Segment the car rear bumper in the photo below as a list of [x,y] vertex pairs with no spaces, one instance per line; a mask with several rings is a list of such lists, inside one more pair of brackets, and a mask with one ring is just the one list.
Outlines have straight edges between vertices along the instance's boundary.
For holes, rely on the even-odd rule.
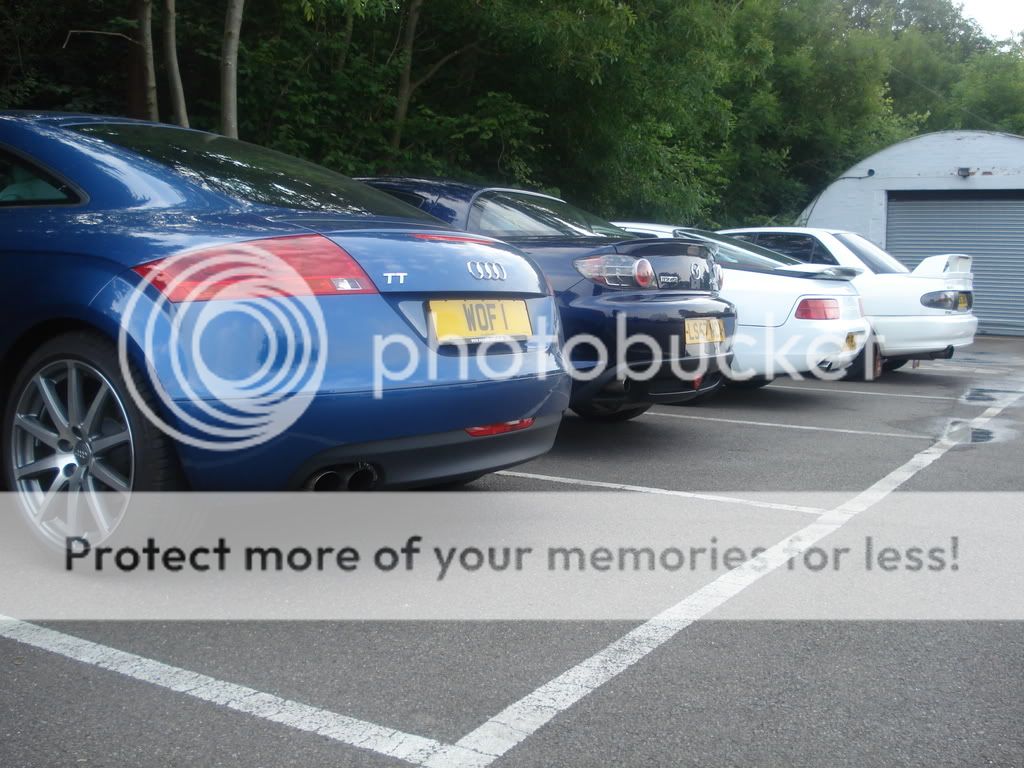
[[486,437],[472,437],[463,429],[448,432],[364,443],[329,449],[310,458],[294,472],[287,485],[290,490],[307,488],[311,479],[325,470],[341,467],[371,467],[374,475],[373,489],[390,490],[419,487],[471,479],[528,461],[549,451],[554,443],[561,421],[560,413],[538,418],[531,427],[519,431]]
[[[363,462],[372,465],[379,479],[374,487],[395,488],[429,484],[479,475],[534,458],[550,449],[562,414],[569,404],[570,380],[565,373],[503,381],[486,381],[386,390],[380,399],[369,392],[319,394],[309,400],[304,412],[288,429],[258,445],[237,450],[217,450],[181,443],[178,454],[190,485],[199,491],[282,490],[302,487],[310,475],[328,466]],[[536,420],[529,428],[490,437],[471,437],[464,429],[529,418]],[[177,403],[198,417],[203,403]]]
[[[681,402],[713,390],[721,384],[721,372],[732,361],[731,341],[736,325],[736,311],[732,304],[714,295],[697,292],[658,291],[606,291],[573,298],[568,304],[560,305],[567,346],[576,374],[587,374],[588,382],[576,377],[571,398],[574,404],[596,399],[609,404],[638,404]],[[725,336],[721,342],[685,343],[688,320],[719,319]],[[607,355],[601,374],[591,378],[596,364],[591,343],[576,341],[589,336],[600,343]],[[633,375],[635,371],[647,371],[652,357],[661,361],[656,372],[647,382]],[[702,379],[695,388],[694,374],[702,374]]]
[[954,314],[948,315],[894,316],[874,316],[869,318],[883,356],[911,358],[919,354],[924,356],[950,347],[957,348],[973,343],[978,325],[978,318],[972,314]]
[[590,381],[575,381],[572,394],[572,403],[597,401],[608,404],[643,404],[680,403],[717,390],[723,384],[723,371],[728,370],[732,361],[732,351],[696,357],[682,358],[662,363],[650,378],[646,374],[648,366],[643,363],[633,363],[617,366],[610,366]]
[[791,320],[783,326],[773,327],[739,325],[734,340],[734,360],[732,378],[740,380],[756,377],[775,377],[808,373],[821,369],[836,370],[846,368],[863,349],[870,334],[870,324],[864,318],[853,320]]

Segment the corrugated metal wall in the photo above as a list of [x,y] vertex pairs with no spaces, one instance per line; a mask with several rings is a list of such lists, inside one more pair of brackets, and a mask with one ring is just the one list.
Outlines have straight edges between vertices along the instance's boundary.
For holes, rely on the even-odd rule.
[[975,301],[974,311],[979,316],[980,331],[997,334],[1024,335],[1024,190],[999,193],[889,193],[887,220],[886,250],[912,269],[925,257],[945,253],[967,253],[973,257]]

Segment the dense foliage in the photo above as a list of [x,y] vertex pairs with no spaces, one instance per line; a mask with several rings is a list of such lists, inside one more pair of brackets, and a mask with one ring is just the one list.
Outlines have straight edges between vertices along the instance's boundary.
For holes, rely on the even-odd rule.
[[[352,175],[391,172],[461,177],[556,190],[576,203],[611,217],[722,224],[791,219],[829,181],[862,156],[909,135],[950,127],[1024,132],[1024,41],[991,41],[948,0],[247,0],[238,55],[238,129],[240,137],[307,157]],[[56,109],[145,116],[151,111],[138,8],[133,0],[6,0],[0,8],[0,108]],[[225,24],[225,3],[177,0],[177,53],[190,125],[218,131],[221,125],[220,65]],[[175,120],[163,31],[168,27],[165,6],[157,2],[152,8],[158,110],[163,120]]]

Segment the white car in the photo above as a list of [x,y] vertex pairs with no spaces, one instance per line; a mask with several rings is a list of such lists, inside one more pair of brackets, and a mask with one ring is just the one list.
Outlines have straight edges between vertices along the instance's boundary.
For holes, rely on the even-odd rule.
[[717,261],[724,273],[720,295],[737,306],[737,327],[733,342],[734,360],[729,378],[732,385],[760,386],[779,376],[791,376],[839,374],[860,355],[870,335],[870,327],[863,315],[858,294],[851,282],[857,270],[803,264],[796,260],[717,233],[667,225],[632,222],[615,222],[616,226],[638,235],[670,238],[676,236],[702,239],[715,246]]
[[979,320],[973,313],[973,278],[971,257],[963,254],[951,254],[929,257],[911,271],[889,254],[861,235],[841,230],[791,227],[724,229],[722,232],[811,264],[853,267],[863,271],[852,281],[863,299],[864,312],[871,324],[874,335],[871,378],[880,374],[882,369],[894,370],[914,359],[949,359],[956,349],[973,343]]

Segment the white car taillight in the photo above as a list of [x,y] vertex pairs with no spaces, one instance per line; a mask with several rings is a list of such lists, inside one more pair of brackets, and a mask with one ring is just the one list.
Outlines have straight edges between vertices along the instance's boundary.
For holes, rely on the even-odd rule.
[[973,305],[973,293],[965,291],[947,290],[924,294],[921,298],[921,303],[924,307],[951,311],[969,311]]
[[825,320],[830,320],[839,319],[840,315],[839,302],[835,299],[803,299],[798,306],[795,315],[796,319]]

